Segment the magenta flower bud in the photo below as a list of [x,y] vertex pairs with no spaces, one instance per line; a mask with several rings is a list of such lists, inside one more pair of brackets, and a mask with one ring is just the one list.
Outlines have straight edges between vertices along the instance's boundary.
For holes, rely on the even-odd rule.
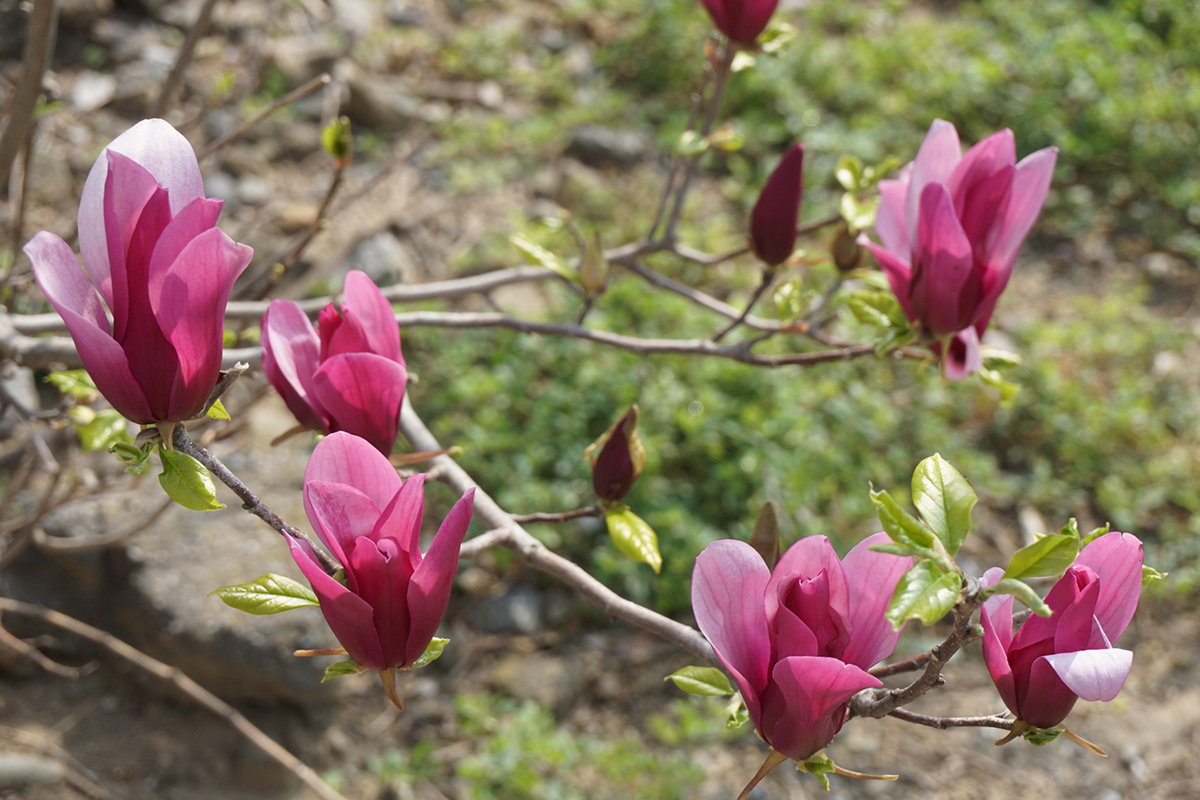
[[841,561],[825,537],[804,537],[785,552],[772,572],[749,543],[726,539],[709,545],[696,560],[692,585],[692,605],[699,627],[736,683],[755,726],[765,742],[784,756],[802,761],[826,746],[840,729],[850,697],[861,690],[883,684],[865,671],[891,653],[899,637],[883,615],[899,580],[912,565],[913,559],[869,551],[869,546],[891,541],[881,532],[862,541]]
[[422,474],[402,481],[385,456],[363,439],[344,433],[334,433],[320,441],[312,454],[304,479],[304,502],[308,517],[319,538],[345,570],[345,584],[324,572],[311,546],[301,540],[289,539],[293,558],[312,586],[331,631],[355,662],[374,671],[408,667],[426,651],[444,615],[459,561],[459,549],[471,520],[474,489],[468,491],[453,507],[435,534],[427,553],[421,554],[420,539],[424,503]]
[[[1088,544],[1045,599],[1053,613],[1050,617],[1030,616],[1013,635],[1012,595],[995,595],[986,601],[980,614],[984,632],[983,650],[986,666],[1006,706],[1019,719],[1037,728],[1051,728],[1064,720],[1078,699],[1110,701],[1118,695],[1132,667],[1132,652],[1112,647],[1124,631],[1138,606],[1142,576],[1142,543],[1132,534],[1110,532]],[[1001,578],[1004,570],[993,568],[984,575],[983,585],[990,586]]]
[[776,9],[779,0],[701,0],[717,28],[731,40],[742,45],[751,45],[758,36],[764,31]]
[[769,266],[775,267],[787,260],[795,249],[798,221],[803,194],[802,169],[804,150],[802,144],[796,144],[787,151],[768,179],[753,210],[751,218],[751,242],[754,253]]
[[639,414],[636,403],[594,443],[585,452],[585,456],[591,460],[594,490],[601,499],[610,502],[619,500],[627,494],[641,473],[646,459],[645,452],[636,430]]
[[331,304],[319,313],[319,334],[299,306],[287,300],[273,300],[262,320],[263,371],[301,425],[326,434],[343,430],[365,439],[383,454],[390,454],[396,440],[399,413],[407,381],[405,361],[401,352],[399,331],[390,305],[372,281],[362,271],[352,270],[346,276],[341,310]]
[[934,348],[945,361],[947,378],[958,379],[980,368],[979,342],[1010,276],[1021,245],[1043,207],[1055,164],[1058,148],[1044,148],[1017,162],[1013,133],[1006,129],[986,138],[963,154],[954,125],[935,119],[914,161],[894,180],[882,180],[875,230],[881,244],[872,243],[864,234],[859,241],[874,253],[908,319],[941,340],[949,339],[949,352],[943,354],[940,342]]
[[24,248],[32,263],[34,275],[50,303],[64,319],[84,366],[101,393],[126,419],[145,425],[189,419],[203,411],[220,373],[225,308],[234,282],[251,260],[252,249],[236,243],[215,226],[223,202],[205,198],[197,158],[188,141],[167,122],[155,119],[138,123],[108,145],[93,166],[84,185],[78,215],[78,233],[84,268],[64,240],[46,231],[38,233]]

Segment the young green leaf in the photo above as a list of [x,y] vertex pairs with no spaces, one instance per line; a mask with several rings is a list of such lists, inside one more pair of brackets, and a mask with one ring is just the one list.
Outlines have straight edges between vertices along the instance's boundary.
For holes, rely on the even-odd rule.
[[348,660],[335,663],[327,667],[321,681],[322,684],[331,679],[344,676],[360,674],[368,669],[351,660]]
[[130,439],[128,435],[127,427],[128,423],[116,410],[106,409],[94,413],[89,421],[83,424],[75,422],[75,428],[80,437],[81,444],[84,451],[106,450],[118,443],[129,443]]
[[618,505],[606,511],[606,522],[610,536],[619,551],[633,560],[648,564],[657,573],[661,572],[662,560],[658,547],[656,534],[648,524],[631,512],[628,506]]
[[672,680],[678,688],[690,694],[701,696],[729,696],[734,694],[734,690],[726,676],[719,670],[713,667],[693,666],[686,666],[665,677],[663,681]]
[[863,169],[863,164],[859,158],[850,154],[843,154],[835,165],[835,176],[838,182],[847,193],[859,190]]
[[1091,531],[1085,536],[1082,539],[1082,545],[1086,545],[1111,531],[1111,524],[1106,523],[1106,524]]
[[1147,565],[1143,565],[1142,572],[1142,588],[1144,588],[1149,584],[1158,581],[1165,580],[1169,573],[1164,573],[1154,568]]
[[268,615],[303,607],[319,605],[317,597],[308,587],[288,577],[276,574],[268,573],[249,583],[220,587],[209,594],[216,595],[230,607],[256,615]]
[[811,775],[818,780],[826,791],[830,791],[830,784],[827,774],[835,771],[835,763],[821,752],[810,757],[798,766],[798,769]]
[[932,625],[942,618],[958,602],[962,586],[962,577],[953,572],[942,572],[934,562],[926,560],[917,562],[899,581],[885,615],[895,630],[899,630],[906,620],[916,618],[926,625]]
[[1003,578],[988,590],[990,594],[1006,594],[1013,595],[1039,616],[1046,617],[1051,616],[1052,612],[1050,608],[1032,587],[1020,580],[1009,578]]
[[517,234],[509,237],[509,241],[519,250],[528,263],[546,268],[554,272],[570,282],[578,284],[579,279],[575,271],[562,262],[555,254],[544,248],[523,235]]
[[185,453],[160,447],[159,452],[164,471],[159,475],[159,483],[171,499],[188,509],[201,511],[223,509],[225,505],[217,501],[213,481],[206,468],[193,458]]
[[1014,553],[1003,577],[1021,580],[1031,578],[1056,576],[1062,574],[1074,561],[1081,547],[1081,542],[1077,535],[1061,534],[1050,534],[1041,537],[1032,544],[1020,549]]
[[446,645],[451,640],[434,637],[421,656],[406,669],[416,669],[424,667],[436,660],[441,656]]
[[743,699],[740,694],[735,694],[726,708],[726,729],[732,729],[737,728],[745,725],[749,720],[748,710]]
[[231,418],[220,399],[215,400],[206,413],[207,418],[219,420],[230,420]]
[[82,369],[52,372],[46,376],[45,380],[53,385],[62,393],[70,396],[81,402],[89,402],[100,395],[93,381],[86,371]]
[[913,501],[927,525],[942,542],[950,556],[955,554],[969,532],[971,524],[971,510],[979,498],[964,477],[938,453],[919,462],[912,479],[912,491]]
[[907,546],[915,553],[931,558],[934,556],[933,549],[934,535],[919,521],[896,503],[887,491],[870,491],[870,497],[877,510],[878,517],[885,531],[896,544]]

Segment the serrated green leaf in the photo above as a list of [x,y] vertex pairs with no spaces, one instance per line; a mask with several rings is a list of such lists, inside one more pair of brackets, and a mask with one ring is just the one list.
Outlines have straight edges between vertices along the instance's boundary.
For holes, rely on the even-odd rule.
[[896,631],[909,619],[918,619],[925,625],[932,625],[944,617],[958,601],[961,593],[962,579],[957,573],[943,571],[932,561],[925,560],[919,562],[901,577],[886,612],[885,616]]
[[912,490],[913,502],[927,525],[941,541],[951,556],[955,554],[969,532],[971,524],[971,510],[979,498],[964,477],[938,453],[919,462],[912,479]]
[[871,491],[870,496],[882,526],[894,543],[912,548],[913,552],[932,559],[934,535],[918,520],[898,505],[887,491]]
[[1081,542],[1077,535],[1063,534],[1050,534],[1042,537],[1032,544],[1022,548],[1014,553],[1005,572],[1003,577],[1019,580],[1060,575],[1073,563],[1081,547]]
[[701,696],[728,696],[734,694],[734,689],[725,675],[719,670],[713,667],[695,666],[686,666],[665,677],[664,681],[672,680],[678,688],[690,694]]
[[564,263],[553,253],[521,234],[515,234],[509,237],[509,241],[517,248],[528,263],[549,269],[572,283],[578,283],[578,277],[574,270],[569,267]]
[[127,421],[117,411],[109,409],[93,413],[91,420],[84,424],[75,423],[75,428],[80,438],[81,444],[84,451],[107,450],[118,443],[130,443],[127,427]]
[[231,418],[222,403],[220,399],[215,400],[206,413],[206,417],[218,420],[230,420]]
[[408,667],[410,669],[416,669],[424,667],[436,660],[442,655],[445,647],[451,641],[447,639],[434,637],[421,656]]
[[1143,565],[1142,570],[1142,581],[1141,586],[1144,588],[1152,582],[1164,580],[1169,576],[1169,573],[1163,573],[1154,568],[1147,565]]
[[220,587],[209,594],[216,595],[230,607],[256,615],[268,615],[298,608],[319,605],[316,595],[306,586],[288,577],[276,574],[268,573],[249,583]]
[[1020,580],[1009,578],[1004,578],[988,590],[989,594],[1006,594],[1013,595],[1039,616],[1046,617],[1051,616],[1052,612],[1050,608],[1032,587]]
[[746,724],[749,720],[748,710],[743,699],[738,692],[732,699],[726,708],[726,729],[732,729],[737,728]]
[[863,171],[863,164],[859,158],[850,154],[843,154],[839,159],[835,167],[835,178],[846,192],[853,192],[859,190]]
[[344,676],[360,674],[368,669],[352,660],[348,660],[335,663],[327,667],[321,680],[322,684],[331,679]]
[[99,393],[93,381],[84,369],[53,372],[47,375],[44,379],[54,386],[62,393],[70,396],[81,402],[89,402],[98,397]]
[[606,511],[606,522],[610,536],[619,551],[633,560],[648,564],[656,574],[661,571],[662,561],[657,542],[657,535],[651,527],[626,506],[620,505]]
[[820,782],[827,792],[831,789],[830,784],[827,774],[835,771],[835,765],[833,761],[824,755],[819,754],[815,754],[800,764],[798,769],[811,775]]
[[188,509],[202,511],[223,509],[225,505],[217,501],[213,481],[206,468],[192,457],[184,453],[160,447],[159,452],[164,471],[159,475],[159,483],[171,499]]

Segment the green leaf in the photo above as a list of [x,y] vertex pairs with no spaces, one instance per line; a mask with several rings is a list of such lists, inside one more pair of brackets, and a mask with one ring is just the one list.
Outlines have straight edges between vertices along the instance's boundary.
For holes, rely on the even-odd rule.
[[628,506],[618,505],[606,511],[606,521],[609,533],[618,550],[633,560],[648,564],[656,574],[661,571],[662,560],[658,547],[656,534],[648,524],[631,512]]
[[737,728],[746,724],[749,720],[748,710],[743,699],[738,692],[732,699],[726,708],[726,729],[732,729]]
[[931,559],[934,554],[933,548],[934,536],[922,523],[898,505],[887,491],[870,491],[870,497],[876,508],[882,526],[894,543],[912,548],[912,551]]
[[815,754],[799,765],[798,769],[811,775],[820,782],[827,792],[830,790],[830,783],[827,774],[835,771],[835,765],[833,761],[827,757],[821,754]]
[[854,192],[861,188],[860,184],[863,171],[863,164],[858,157],[848,154],[843,154],[839,159],[835,167],[835,176],[838,182],[846,192]]
[[889,156],[882,161],[875,165],[868,166],[863,169],[859,190],[866,190],[872,188],[890,172],[895,169],[903,165],[905,162],[898,158],[893,156]]
[[303,607],[319,605],[316,595],[306,586],[288,577],[276,574],[268,573],[249,583],[220,587],[209,594],[216,595],[230,607],[256,615],[268,615]]
[[839,205],[839,213],[853,235],[874,225],[880,199],[878,195],[873,196],[865,200],[860,200],[853,192],[847,192],[842,195]]
[[127,428],[127,421],[116,411],[111,408],[94,413],[90,421],[82,424],[76,421],[75,428],[80,437],[82,447],[84,451],[108,450],[118,443],[130,443]]
[[321,132],[321,145],[333,158],[339,167],[344,167],[349,161],[351,153],[351,143],[352,139],[350,119],[343,115],[331,121]]
[[201,511],[223,509],[225,505],[217,501],[213,481],[206,468],[192,457],[184,453],[160,447],[159,452],[164,471],[158,476],[160,484],[166,493],[176,502],[188,509]]
[[869,551],[908,557],[913,556],[928,557],[928,551],[921,549],[915,549],[909,546],[890,543],[878,544],[869,546]]
[[1077,518],[1071,517],[1062,527],[1059,534],[1080,537],[1080,532],[1078,526]]
[[846,302],[852,313],[859,322],[883,328],[910,328],[907,320],[898,302],[890,292],[869,289],[854,292],[846,297]]
[[1156,581],[1165,580],[1169,573],[1163,573],[1154,568],[1147,565],[1143,565],[1142,572],[1142,586],[1144,589],[1147,585]]
[[739,50],[735,55],[730,67],[731,72],[735,73],[740,72],[753,67],[757,64],[757,60],[754,55],[744,50]]
[[578,277],[574,270],[561,261],[555,254],[544,248],[523,235],[516,234],[509,237],[509,241],[519,250],[528,263],[549,269],[572,283],[578,283]]
[[344,676],[360,674],[368,669],[352,660],[348,660],[335,663],[327,667],[321,681],[322,684],[331,679]]
[[1004,578],[1024,579],[1056,576],[1062,574],[1074,561],[1082,545],[1077,535],[1065,534],[1050,534],[1041,537],[1032,544],[1022,548],[1014,553],[1004,574]]
[[1038,746],[1043,746],[1052,742],[1061,734],[1062,730],[1058,728],[1043,729],[1031,728],[1022,734],[1023,738],[1031,744]]
[[672,680],[678,688],[690,694],[701,696],[731,696],[735,691],[724,673],[714,667],[694,666],[686,666],[665,677],[663,681]]
[[218,420],[230,420],[231,418],[222,403],[220,399],[215,400],[206,413],[206,417]]
[[686,157],[692,157],[700,155],[708,149],[709,143],[706,138],[702,136],[695,130],[686,130],[680,136],[676,146],[676,153],[681,156]]
[[789,322],[798,318],[804,313],[808,305],[808,298],[803,289],[803,283],[801,277],[795,277],[781,284],[774,292],[774,299],[780,321]]
[[1006,380],[999,371],[985,367],[978,370],[979,379],[986,385],[1000,390],[1000,404],[1006,407],[1010,406],[1018,394],[1021,388],[1020,384]]
[[944,617],[957,602],[961,593],[962,579],[957,573],[942,571],[933,561],[920,561],[903,576],[897,586],[885,615],[896,631],[909,619],[918,619],[925,625],[932,625]]
[[773,20],[759,37],[758,42],[759,49],[765,54],[778,55],[786,45],[795,39],[797,35],[795,27],[788,23],[778,20]]
[[154,448],[153,442],[144,442],[139,445],[123,441],[119,441],[111,444],[106,448],[108,452],[116,455],[119,459],[127,464],[125,471],[136,476],[144,473],[150,464],[149,458]]
[[1009,594],[1017,598],[1039,616],[1046,617],[1051,616],[1052,612],[1050,608],[1032,587],[1020,580],[1009,578],[1004,578],[988,590],[989,594]]
[[912,479],[912,490],[913,502],[927,525],[942,542],[950,556],[955,554],[969,532],[971,524],[971,510],[979,498],[962,475],[938,453],[919,462]]
[[408,669],[416,669],[424,667],[436,660],[441,656],[446,645],[451,640],[434,637],[421,656],[408,667]]
[[98,397],[99,393],[93,381],[84,369],[78,369],[50,373],[44,378],[62,393],[70,396],[81,402],[89,402]]
[[745,139],[740,129],[731,124],[726,124],[709,135],[708,140],[711,147],[720,152],[737,152],[744,147]]
[[1099,537],[1111,532],[1111,523],[1107,523],[1103,526],[1095,529],[1089,532],[1086,536],[1082,537],[1082,544],[1086,545]]

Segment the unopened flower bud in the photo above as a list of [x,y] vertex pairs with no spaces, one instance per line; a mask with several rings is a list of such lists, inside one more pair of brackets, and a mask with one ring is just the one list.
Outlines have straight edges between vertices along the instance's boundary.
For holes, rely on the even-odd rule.
[[857,268],[862,263],[863,248],[850,233],[848,228],[844,223],[839,225],[830,245],[830,253],[837,268],[843,272],[848,272]]
[[752,212],[750,230],[751,246],[755,254],[769,266],[777,266],[787,260],[794,250],[797,234],[797,226],[803,193],[802,170],[804,149],[802,145],[798,144],[787,151],[767,181]]
[[636,432],[639,411],[636,403],[585,451],[584,458],[590,460],[593,473],[593,484],[596,494],[603,500],[611,502],[619,500],[627,494],[643,469],[646,457],[644,448]]

